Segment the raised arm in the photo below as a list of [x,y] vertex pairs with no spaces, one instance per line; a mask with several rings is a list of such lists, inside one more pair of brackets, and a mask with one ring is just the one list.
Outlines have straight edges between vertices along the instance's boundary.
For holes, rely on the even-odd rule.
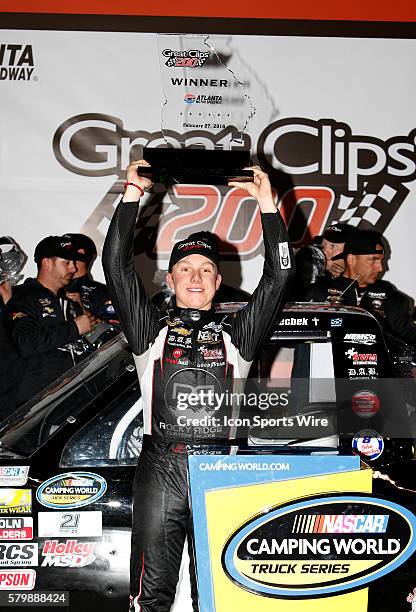
[[113,216],[103,248],[102,261],[107,284],[115,310],[120,321],[121,326],[134,353],[139,355],[146,351],[150,342],[158,335],[157,325],[159,318],[159,311],[151,302],[135,269],[133,247],[136,222],[140,198],[145,188],[151,186],[152,182],[148,178],[138,176],[137,170],[140,165],[146,165],[145,161],[131,163],[127,170],[127,181],[125,193],[122,201],[118,206]]
[[238,349],[244,360],[251,361],[255,353],[269,333],[283,304],[285,287],[288,279],[294,272],[294,259],[286,227],[281,216],[274,203],[270,182],[267,174],[258,167],[253,167],[254,179],[252,183],[242,183],[232,182],[228,185],[246,190],[258,203],[260,209],[264,243],[265,257],[262,275],[258,285],[246,307],[237,313],[233,321],[232,334],[232,342]]

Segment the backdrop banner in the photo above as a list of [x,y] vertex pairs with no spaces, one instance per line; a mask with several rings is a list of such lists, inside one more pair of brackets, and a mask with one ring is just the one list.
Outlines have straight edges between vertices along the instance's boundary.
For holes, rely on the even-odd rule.
[[[120,198],[127,163],[141,157],[143,146],[201,146],[207,148],[246,148],[271,177],[279,207],[288,224],[294,247],[300,247],[333,221],[345,221],[362,228],[374,228],[384,233],[391,249],[385,278],[411,296],[416,294],[416,281],[407,264],[412,256],[415,195],[416,82],[413,77],[416,48],[416,40],[282,36],[171,36],[146,33],[2,30],[0,43],[1,143],[0,189],[3,213],[2,234],[14,236],[29,257],[23,273],[34,276],[33,248],[45,235],[84,231],[96,241],[99,253],[115,206]],[[208,229],[220,235],[225,281],[250,291],[255,287],[262,262],[262,240],[256,204],[245,193],[224,187],[177,184],[167,191],[159,184],[147,196],[136,250],[150,293],[159,288],[152,284],[156,271],[167,268],[168,256],[173,244],[193,231]],[[103,278],[99,259],[92,271],[98,279]]]

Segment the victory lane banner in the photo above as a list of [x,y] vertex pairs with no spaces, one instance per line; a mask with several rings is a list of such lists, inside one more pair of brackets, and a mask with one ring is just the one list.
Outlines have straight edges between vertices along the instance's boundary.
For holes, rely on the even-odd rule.
[[201,612],[224,612],[231,609],[275,610],[277,605],[282,612],[319,612],[333,609],[367,611],[368,585],[397,568],[412,555],[416,547],[415,533],[416,517],[403,506],[371,496],[373,471],[360,468],[359,457],[323,456],[256,456],[190,456],[189,461],[191,494],[194,522],[198,585]]

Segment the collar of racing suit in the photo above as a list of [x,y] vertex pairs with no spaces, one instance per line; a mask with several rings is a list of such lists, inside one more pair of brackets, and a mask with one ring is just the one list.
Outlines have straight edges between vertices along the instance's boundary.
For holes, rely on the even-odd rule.
[[189,308],[180,308],[176,307],[168,310],[169,319],[173,320],[176,317],[180,318],[181,321],[186,323],[197,324],[204,321],[211,320],[215,313],[215,307],[208,310],[200,310]]

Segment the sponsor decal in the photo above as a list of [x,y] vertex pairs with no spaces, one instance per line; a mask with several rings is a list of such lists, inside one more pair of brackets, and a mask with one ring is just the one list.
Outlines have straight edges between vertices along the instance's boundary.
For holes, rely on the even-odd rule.
[[377,353],[359,353],[355,347],[352,347],[346,351],[345,350],[345,355],[351,360],[353,361],[354,365],[365,365],[369,364],[373,365],[377,365],[378,358]]
[[163,58],[167,58],[164,64],[168,67],[191,68],[195,68],[202,67],[210,56],[210,51],[201,51],[197,49],[179,51],[168,49],[164,49],[162,53]]
[[344,335],[344,342],[346,343],[371,345],[376,343],[376,335],[368,333],[348,333]]
[[0,590],[31,590],[35,587],[36,575],[36,570],[26,569],[28,570],[8,570],[0,571]]
[[42,567],[49,567],[53,566],[62,567],[84,567],[91,564],[95,561],[96,557],[94,553],[95,542],[80,542],[76,539],[71,539],[64,542],[57,540],[46,540],[43,545],[42,554],[44,558],[41,564]]
[[369,418],[374,416],[379,411],[380,407],[380,400],[374,392],[367,390],[363,390],[354,394],[352,398],[352,409],[354,413],[361,417],[365,418]]
[[221,323],[220,324],[216,324],[216,323],[212,321],[205,325],[204,325],[202,329],[210,329],[215,332],[218,333],[220,333],[223,329],[223,327]]
[[195,94],[187,93],[184,98],[185,103],[190,104],[194,103],[196,98]]
[[189,330],[183,327],[175,327],[172,331],[184,336],[189,336],[192,334],[192,330]]
[[220,342],[222,337],[220,333],[213,332],[210,330],[203,329],[198,331],[197,342],[201,343],[216,344]]
[[102,537],[102,511],[88,511],[74,512],[66,511],[64,512],[38,512],[38,533],[39,537],[68,537],[72,536],[83,537]]
[[358,454],[366,458],[371,461],[378,459],[384,451],[384,442],[382,437],[375,430],[365,429],[358,432],[354,437],[352,443],[353,450]]
[[192,342],[192,338],[190,337],[185,337],[181,335],[176,335],[172,333],[168,335],[167,343],[171,346],[179,347],[179,348],[183,347],[185,348],[190,347],[190,346]]
[[102,497],[105,493],[107,489],[107,483],[100,475],[87,472],[71,472],[58,475],[51,478],[44,482],[37,490],[36,496],[38,501],[44,506],[52,508],[75,508],[84,506],[93,503]]
[[170,327],[174,327],[183,323],[179,317],[176,317],[172,320],[168,319],[166,320],[166,324]]
[[201,240],[196,240],[198,241],[189,241],[178,246],[178,250],[186,251],[192,249],[196,248],[207,249],[211,250],[212,246],[206,242]]
[[29,517],[0,517],[0,540],[31,540],[33,537],[33,518]]
[[12,320],[14,320],[22,318],[28,316],[26,313],[20,312],[13,312],[11,316],[12,316]]
[[369,291],[368,290],[367,295],[370,298],[374,298],[382,300],[386,299],[386,293],[384,292],[379,292]]
[[31,489],[17,489],[5,488],[0,490],[0,514],[11,514],[30,513],[32,504]]
[[169,357],[165,357],[164,361],[167,363],[175,365],[179,364],[178,363],[178,359],[174,359]]
[[[279,326],[308,326],[310,325],[308,317],[302,317],[298,318],[294,317],[286,317],[288,318],[284,318],[279,321]],[[314,317],[309,320],[314,324],[314,327],[318,326],[319,320],[317,317]]]
[[362,495],[341,493],[309,498],[283,506],[272,508],[254,517],[231,535],[222,551],[222,567],[226,574],[237,586],[258,594],[280,598],[297,598],[324,597],[347,591],[361,589],[398,568],[412,555],[416,548],[416,516],[404,507],[390,501]]
[[208,95],[200,94],[196,95],[191,93],[187,93],[184,97],[185,103],[190,104],[222,104],[223,100],[222,95]]
[[29,466],[2,466],[0,469],[0,486],[5,486],[9,485],[14,486],[24,486],[27,482],[29,470]]
[[358,378],[358,379],[362,378],[367,379],[376,378],[377,376],[377,372],[376,368],[372,367],[361,367],[359,368],[348,368],[348,376],[352,378]]
[[181,380],[189,375],[190,381],[194,376],[199,377],[200,371],[196,368],[188,368],[174,372],[167,382],[164,394],[165,405],[174,416],[186,416],[188,412],[192,415],[196,413],[204,413],[204,411],[211,413],[216,409],[215,403],[212,402],[212,397],[215,397],[215,393],[221,393],[222,389],[218,379],[210,372],[206,371],[205,380],[207,384],[194,386],[190,384],[184,384]]
[[0,567],[19,567],[38,566],[38,545],[33,543],[28,543],[24,544],[18,543],[0,543]]
[[412,604],[412,607],[410,611],[408,612],[416,612],[416,589],[415,587],[411,593],[410,592],[406,599],[407,602]]
[[34,81],[38,79],[33,74],[35,69],[33,51],[32,45],[10,44],[0,44],[0,81]]
[[290,257],[289,247],[287,242],[283,242],[285,243],[279,243],[278,248],[279,246],[279,254],[280,266],[282,270],[285,269],[289,269],[291,268]]
[[207,348],[204,346],[202,346],[198,348],[198,350],[202,355],[205,360],[220,360],[224,358],[224,354],[222,349],[220,348],[210,349],[212,348]]
[[334,318],[330,320],[330,326],[333,327],[341,327],[343,323],[342,318]]
[[173,356],[175,359],[179,359],[183,354],[183,350],[179,348],[175,348],[172,352]]

